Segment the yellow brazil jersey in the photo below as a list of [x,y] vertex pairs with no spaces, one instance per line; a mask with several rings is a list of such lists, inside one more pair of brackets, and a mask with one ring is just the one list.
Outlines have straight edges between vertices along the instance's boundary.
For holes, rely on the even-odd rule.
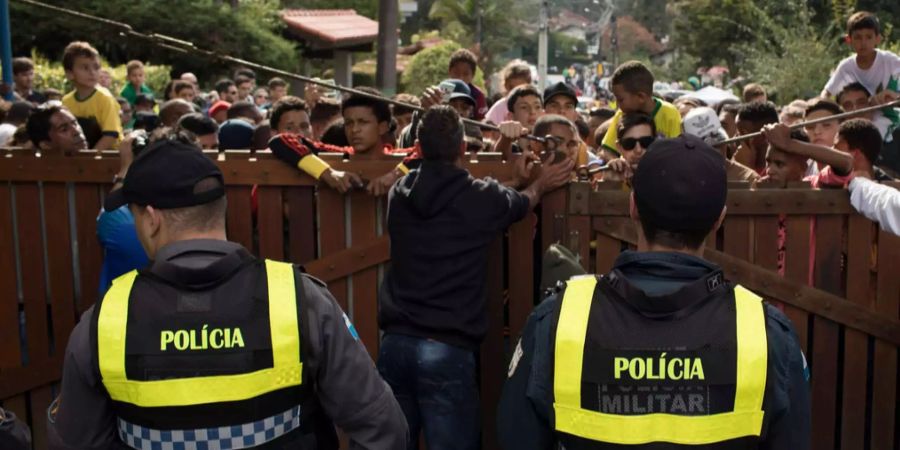
[[[681,117],[676,107],[670,103],[654,98],[656,106],[651,116],[655,123],[658,135],[668,138],[676,137],[682,134]],[[617,154],[618,154],[616,143],[618,139],[617,132],[618,123],[623,115],[622,109],[618,109],[613,117],[609,128],[602,142],[602,147]]]
[[63,97],[62,103],[80,122],[90,147],[93,147],[102,136],[114,136],[119,143],[123,135],[123,131],[119,113],[120,107],[115,97],[105,88],[98,86],[93,93],[84,99],[78,99],[74,90]]

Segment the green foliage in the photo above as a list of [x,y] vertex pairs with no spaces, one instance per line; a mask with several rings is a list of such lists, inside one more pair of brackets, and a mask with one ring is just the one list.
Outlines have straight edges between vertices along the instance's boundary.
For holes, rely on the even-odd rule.
[[751,79],[770,87],[778,96],[779,101],[785,103],[798,98],[808,98],[818,95],[827,81],[830,73],[841,56],[836,39],[823,39],[811,22],[809,11],[804,8],[797,11],[793,26],[780,26],[769,21],[767,38],[760,37],[744,44],[734,47],[734,51],[741,54],[743,72]]
[[[72,85],[67,81],[61,61],[52,61],[34,51],[31,56],[35,64],[35,89],[42,91],[48,88],[53,88],[65,93],[73,89]],[[145,83],[156,93],[161,97],[162,92],[169,79],[170,66],[145,64]],[[125,64],[112,67],[103,59],[100,65],[110,71],[112,80],[111,92],[117,96],[127,82],[126,78],[127,72]]]
[[662,38],[670,34],[672,27],[671,18],[668,13],[666,0],[629,0],[620,3],[620,15],[630,16],[639,23],[646,27],[658,38]]
[[424,39],[436,38],[440,38],[440,32],[436,30],[426,30],[416,33],[411,36],[410,43],[414,44]]
[[674,44],[679,48],[699,57],[701,64],[709,66],[723,63],[731,68],[737,67],[740,57],[739,53],[735,52],[733,46],[769,39],[773,41],[772,32],[778,29],[794,25],[798,9],[803,8],[799,0],[756,2],[752,0],[679,0],[674,6],[676,16],[673,24],[675,32]]
[[[452,53],[462,47],[457,42],[446,41],[440,44],[421,51],[414,56],[403,73],[399,92],[406,92],[418,95],[428,87],[438,84],[448,76],[448,63]],[[476,72],[473,84],[480,86],[484,85],[483,73],[479,68]]]
[[[521,15],[524,9],[514,0],[435,0],[429,12],[429,18],[438,21],[441,27],[441,36],[460,43],[467,48],[480,48],[481,65],[491,73],[499,67],[500,63],[497,56],[517,44],[522,36],[519,20],[525,17]],[[478,41],[478,31],[479,18],[481,27],[481,42]]]
[[693,55],[687,54],[682,54],[677,56],[667,68],[662,69],[658,72],[654,72],[659,80],[677,80],[684,81],[688,80],[691,76],[695,76],[699,65],[699,58]]
[[831,6],[832,20],[837,24],[842,26],[849,17],[856,9],[857,0],[831,0]]
[[[550,32],[548,38],[548,50],[553,51],[553,56],[557,59],[572,62],[579,62],[583,63],[588,62],[592,59],[587,54],[587,42],[561,33]],[[548,55],[551,65],[568,66],[568,64],[560,60],[558,64]]]
[[[242,0],[238,8],[232,9],[227,2],[208,0],[179,1],[175,0],[136,1],[130,0],[82,0],[75,2],[60,0],[44,0],[51,3],[131,25],[133,29],[145,33],[160,33],[193,42],[197,47],[211,50],[287,70],[294,70],[299,64],[294,44],[281,36],[283,25],[278,14],[279,6],[278,0]],[[27,54],[34,49],[54,60],[60,60],[63,48],[72,40],[85,40],[92,43],[102,55],[114,64],[122,64],[131,59],[147,61],[165,61],[171,63],[176,75],[188,71],[196,73],[201,80],[211,83],[220,75],[232,73],[235,68],[220,62],[168,50],[136,38],[122,36],[115,27],[52,12],[21,3],[11,2],[12,39],[15,54]]]
[[35,65],[34,90],[42,91],[48,88],[53,88],[65,93],[72,89],[71,84],[67,81],[61,61],[52,61],[36,52],[32,52],[31,57]]
[[[700,65],[726,64],[733,74],[767,78],[753,80],[782,85],[786,89],[782,94],[789,95],[808,91],[822,76],[826,78],[838,59],[836,44],[839,33],[831,23],[824,28],[813,20],[815,13],[804,0],[775,1],[729,0],[679,0],[674,6],[676,17],[674,24],[675,34],[674,45],[683,52],[698,57]],[[787,76],[790,71],[801,72]]]

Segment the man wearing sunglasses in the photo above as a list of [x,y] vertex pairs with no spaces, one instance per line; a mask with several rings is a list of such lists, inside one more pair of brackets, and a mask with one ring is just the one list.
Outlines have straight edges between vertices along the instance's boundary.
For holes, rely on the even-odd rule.
[[603,181],[625,181],[629,186],[633,174],[649,146],[656,140],[657,134],[655,123],[650,116],[643,114],[626,114],[617,125],[617,135],[616,148],[621,156],[609,162],[610,170],[604,174]]

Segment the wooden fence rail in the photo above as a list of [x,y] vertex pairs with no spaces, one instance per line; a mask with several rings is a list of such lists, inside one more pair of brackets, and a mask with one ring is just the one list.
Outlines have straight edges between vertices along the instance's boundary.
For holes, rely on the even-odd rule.
[[[900,273],[889,264],[900,259],[900,238],[878,231],[872,223],[854,214],[843,191],[824,192],[805,189],[758,191],[736,188],[729,192],[729,217],[707,256],[724,267],[727,275],[781,305],[795,323],[813,369],[815,448],[886,449],[896,445],[898,308]],[[97,300],[102,257],[96,234],[96,218],[119,160],[109,154],[97,159],[93,152],[78,156],[37,158],[29,152],[12,152],[0,159],[0,402],[31,424],[36,449],[45,450],[46,408],[56,395],[66,341],[80,314]],[[260,256],[304,264],[308,271],[328,282],[329,289],[354,322],[370,354],[376,357],[380,336],[377,324],[377,289],[389,259],[384,200],[357,191],[343,196],[329,189],[316,190],[315,181],[276,160],[269,153],[229,152],[215,156],[226,178],[228,205],[227,225],[229,237]],[[628,218],[628,194],[616,186],[601,186],[598,192],[580,183],[546,195],[538,210],[497,238],[489,252],[487,295],[490,330],[482,347],[480,378],[485,449],[496,448],[494,421],[497,400],[506,374],[506,358],[535,303],[542,251],[553,242],[561,242],[579,253],[586,268],[596,272],[607,271],[620,251],[635,242],[635,228]],[[325,155],[331,165],[373,179],[391,169],[397,161],[363,162],[343,161],[340,155]],[[475,177],[509,178],[511,165],[488,153],[467,165]],[[787,234],[784,277],[777,275],[779,223]],[[813,287],[807,286],[811,249],[815,247]],[[815,240],[811,240],[810,219],[816,218]],[[255,213],[251,193],[255,185],[257,194]]]

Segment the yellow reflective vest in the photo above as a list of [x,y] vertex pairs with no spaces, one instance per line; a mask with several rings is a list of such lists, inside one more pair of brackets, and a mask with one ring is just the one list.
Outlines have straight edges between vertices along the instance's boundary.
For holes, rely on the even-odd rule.
[[[731,383],[734,387],[734,405],[732,411],[688,415],[654,411],[652,405],[639,408],[636,401],[625,405],[625,410],[618,413],[601,412],[583,405],[583,372],[586,365],[585,356],[598,354],[586,351],[593,300],[598,279],[592,275],[570,280],[563,296],[555,339],[555,352],[553,393],[556,431],[589,441],[627,445],[666,442],[687,445],[711,444],[745,437],[757,437],[761,435],[764,413],[762,407],[767,375],[767,343],[764,309],[759,297],[737,285],[734,290],[736,361],[736,377]],[[634,351],[600,352],[600,357],[609,359],[594,366],[603,368],[604,376],[614,384],[651,386],[669,389],[680,385],[703,386],[710,374],[710,362],[693,354],[657,350],[636,356]],[[660,348],[667,344],[660,342]]]

